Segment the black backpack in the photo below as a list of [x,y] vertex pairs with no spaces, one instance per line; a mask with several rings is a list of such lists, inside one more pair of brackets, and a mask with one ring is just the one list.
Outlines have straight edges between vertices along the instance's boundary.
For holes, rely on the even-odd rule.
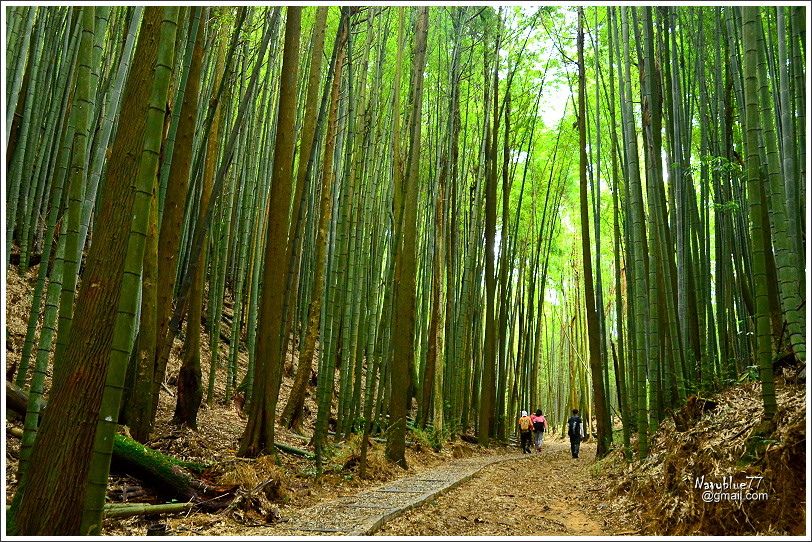
[[581,418],[577,416],[572,416],[569,420],[568,436],[573,437],[581,437],[580,432],[578,426],[581,422]]
[[544,431],[544,423],[541,421],[535,421],[534,424],[534,430],[537,431]]

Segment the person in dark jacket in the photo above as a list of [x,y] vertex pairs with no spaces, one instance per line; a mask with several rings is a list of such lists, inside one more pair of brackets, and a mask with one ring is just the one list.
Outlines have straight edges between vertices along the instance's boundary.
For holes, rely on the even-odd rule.
[[579,414],[578,409],[573,409],[572,415],[568,420],[568,435],[570,439],[572,458],[578,458],[579,453],[580,443],[584,435],[583,428],[583,421]]

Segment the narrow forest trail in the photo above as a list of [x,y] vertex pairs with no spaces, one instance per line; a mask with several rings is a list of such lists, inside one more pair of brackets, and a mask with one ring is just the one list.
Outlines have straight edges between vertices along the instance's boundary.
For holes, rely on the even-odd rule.
[[517,460],[498,463],[487,466],[471,479],[421,507],[408,511],[384,525],[375,535],[440,536],[589,536],[631,534],[638,532],[637,521],[628,514],[621,514],[609,503],[609,495],[600,477],[593,476],[595,461],[595,443],[583,443],[579,459],[572,459],[568,443],[562,442],[545,443],[541,453],[523,456],[517,452]]
[[338,536],[368,534],[379,536],[604,536],[639,533],[639,521],[609,501],[608,478],[600,476],[601,468],[595,461],[595,443],[583,444],[579,460],[571,458],[568,441],[546,443],[541,452],[526,456],[513,447],[514,453],[486,458],[473,457],[449,462],[352,495],[347,495],[291,514],[275,525],[251,530],[251,535],[315,535]]

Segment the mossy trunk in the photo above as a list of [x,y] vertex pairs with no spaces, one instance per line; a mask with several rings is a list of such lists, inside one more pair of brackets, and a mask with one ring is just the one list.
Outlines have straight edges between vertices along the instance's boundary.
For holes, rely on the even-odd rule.
[[[142,476],[143,481],[163,493],[167,497],[190,500],[200,500],[201,492],[205,493],[218,491],[184,471],[184,469],[199,472],[205,469],[208,465],[179,460],[147,447],[131,438],[121,434],[115,434],[113,448],[113,468]],[[20,414],[25,414],[29,395],[11,382],[6,381],[6,407]],[[43,400],[40,405],[40,412],[44,413],[47,403]]]

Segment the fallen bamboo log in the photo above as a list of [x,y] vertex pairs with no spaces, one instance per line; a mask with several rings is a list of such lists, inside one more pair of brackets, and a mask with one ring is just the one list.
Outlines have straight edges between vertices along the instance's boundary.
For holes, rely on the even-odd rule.
[[[142,503],[123,503],[105,504],[103,510],[104,516],[109,518],[112,517],[122,518],[140,515],[176,513],[186,511],[192,508],[195,504],[191,502],[185,502],[183,503],[170,503],[153,505]],[[7,514],[12,505],[6,505],[6,512]]]
[[281,451],[305,457],[309,459],[313,459],[316,457],[313,453],[281,443],[275,442],[274,444],[276,448],[280,449]]
[[[196,501],[206,506],[205,500],[231,492],[234,488],[214,487],[190,475],[185,469],[199,472],[205,469],[207,465],[179,460],[165,455],[121,434],[116,434],[113,449],[113,465],[119,469],[135,475],[165,495],[187,501]],[[28,393],[6,380],[7,400],[7,407],[21,414],[25,414],[28,398]],[[220,508],[224,505],[218,501],[214,506]],[[41,408],[46,409],[47,405],[43,400]]]
[[153,505],[141,503],[113,504],[104,504],[104,513],[105,517],[114,517],[121,518],[151,514],[162,514],[183,512],[191,509],[195,504],[191,502],[186,502],[182,503],[172,503]]

